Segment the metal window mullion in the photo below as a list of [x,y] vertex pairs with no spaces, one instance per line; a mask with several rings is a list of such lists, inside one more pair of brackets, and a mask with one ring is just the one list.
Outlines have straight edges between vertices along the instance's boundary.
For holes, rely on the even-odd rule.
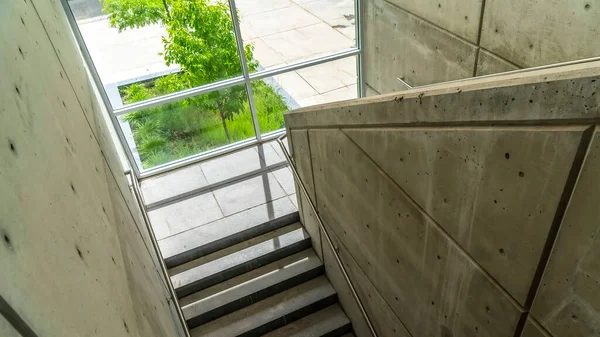
[[229,0],[230,9],[231,13],[233,26],[241,65],[244,79],[246,86],[247,93],[250,111],[251,113],[256,139],[260,141],[261,139],[261,133],[258,120],[251,82],[247,63],[245,55],[244,44],[242,36],[236,9],[235,0]]
[[118,116],[149,108],[185,99],[220,90],[245,83],[245,77],[240,76],[229,79],[215,82],[197,87],[184,90],[138,102],[126,105],[120,108],[114,110],[114,114]]
[[357,94],[359,98],[366,96],[365,85],[365,81],[363,71],[364,67],[363,50],[362,20],[362,0],[355,0],[355,33],[356,47],[358,48],[359,52],[356,59],[357,77]]
[[281,74],[305,68],[314,66],[333,61],[349,57],[358,55],[360,51],[356,48],[352,48],[347,50],[320,57],[299,62],[288,65],[273,68],[265,70],[258,71],[254,73],[250,74],[250,80],[257,80],[275,76]]
[[141,176],[139,167],[138,167],[132,152],[129,146],[125,146],[128,144],[125,136],[118,119],[114,112],[111,104],[90,54],[70,7],[67,0],[60,0],[75,38],[84,59],[84,61],[87,65],[95,85],[108,112],[112,123],[115,129],[124,151],[129,162],[129,165],[138,180]]
[[[219,81],[197,87],[176,92],[134,103],[125,105],[112,111],[118,116],[176,101],[216,91],[230,87],[246,83],[247,79],[243,76],[239,76],[233,78]],[[257,80],[308,67],[321,64],[352,56],[359,55],[359,50],[355,48],[344,51],[335,53],[325,56],[292,64],[265,70],[262,70],[249,74],[249,78],[250,82]]]

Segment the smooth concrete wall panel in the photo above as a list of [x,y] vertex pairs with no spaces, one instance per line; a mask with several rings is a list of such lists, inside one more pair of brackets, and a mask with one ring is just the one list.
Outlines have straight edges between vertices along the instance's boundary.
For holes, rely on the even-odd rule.
[[299,187],[296,188],[298,201],[299,201],[299,210],[301,217],[301,222],[310,236],[312,242],[312,246],[315,251],[320,258],[323,259],[322,245],[322,241],[321,232],[317,220],[308,203],[308,200],[304,196]]
[[597,1],[581,0],[559,1],[516,0],[487,0],[482,25],[481,46],[490,51],[522,67],[529,67],[586,58],[600,56],[600,5]]
[[22,336],[1,314],[0,316],[0,336],[7,337],[22,337]]
[[[405,89],[392,79],[403,76],[413,86],[505,71],[600,56],[600,3],[586,0],[560,1],[516,0],[461,0],[416,1],[404,0],[365,0],[363,48],[365,58],[364,77],[367,83],[382,94]],[[477,64],[469,63],[463,43],[467,41],[480,51]],[[416,15],[420,23],[416,26],[404,24],[406,12]],[[428,25],[436,27],[441,33],[420,28]],[[457,68],[467,68],[471,65],[470,71],[456,72]],[[452,63],[455,67],[447,66],[446,62]]]
[[381,94],[367,84],[365,85],[366,97],[368,97],[375,96]]
[[[34,4],[29,1],[11,1],[0,4],[0,30],[8,33],[1,36],[3,62],[0,62],[0,102],[0,137],[4,145],[0,147],[0,191],[0,229],[3,239],[0,249],[0,294],[40,336],[166,336],[181,335],[181,327],[176,327],[171,308],[167,306],[166,290],[152,262],[152,254],[143,243],[134,214],[127,209],[129,194],[124,194],[114,186],[127,186],[122,169],[113,173],[108,167],[107,153],[116,152],[112,143],[101,144],[94,131],[98,124],[91,122],[69,77],[67,68],[83,66],[83,60],[68,56],[73,63],[60,62],[51,40]],[[77,53],[73,48],[60,48],[60,54]]]
[[[133,302],[134,316],[139,327],[141,336],[167,336],[178,330],[174,323],[178,318],[173,314],[177,313],[169,307],[170,297],[166,286],[158,287],[164,285],[165,281],[160,271],[151,257],[154,253],[152,246],[148,247],[144,241],[145,229],[141,230],[136,226],[130,224],[137,218],[136,214],[131,214],[117,185],[116,181],[111,175],[107,174],[109,191],[112,202],[111,212],[107,213],[114,216],[113,222],[117,225],[117,235],[121,238],[119,242],[126,268],[126,273],[129,292]],[[180,337],[183,331],[178,331]]]
[[345,129],[345,133],[447,232],[520,303],[524,305],[540,257],[578,147],[584,127],[552,128],[489,128],[440,128]]
[[595,133],[561,226],[532,309],[533,316],[551,333],[555,336],[600,336],[600,207],[598,207],[600,200],[600,132]]
[[81,58],[76,41],[75,41],[62,6],[60,0],[31,0],[37,14],[40,18],[53,47],[49,52],[55,54],[59,61],[64,67],[64,77],[69,83],[78,98],[77,104],[81,106],[87,121],[93,132],[98,136],[98,129],[96,125],[96,117],[93,113],[92,102],[86,98],[91,96],[89,90],[86,68],[81,61]]
[[[307,130],[295,130],[290,133],[291,142],[294,146],[295,150],[293,155],[298,173],[306,188],[308,193],[311,197],[312,201],[316,204],[312,169],[311,162],[310,148]],[[321,259],[323,258],[321,244],[321,239],[319,226],[307,200],[300,189],[300,187],[296,188],[301,221],[311,238],[314,250]]]
[[453,335],[508,336],[513,334],[521,312],[507,294],[500,290],[474,262],[399,188],[383,174],[374,162],[369,159],[342,130],[310,130],[309,134],[315,178],[315,187],[319,202],[319,211],[325,221],[347,247],[352,247],[351,255],[383,297],[387,299],[395,314],[413,336],[428,336]]
[[476,72],[476,76],[480,76],[500,73],[514,70],[521,69],[519,67],[499,57],[498,56],[483,49],[480,49],[478,59]]
[[469,41],[476,44],[478,39],[482,0],[423,0],[419,1],[403,0],[389,0],[389,2],[413,14]]
[[524,337],[552,337],[551,335],[547,333],[544,329],[539,326],[539,324],[530,317],[529,317],[526,322],[523,329],[522,334],[519,336]]
[[365,79],[366,83],[381,94],[406,89],[396,78],[403,78],[409,85],[414,86],[469,77],[473,75],[475,59],[475,46],[467,41],[457,37],[383,0],[374,0],[365,2],[364,39],[364,58]]
[[[291,130],[308,130],[316,196],[320,214],[334,235],[337,249],[359,292],[366,292],[367,311],[378,318],[374,320],[376,330],[381,331],[390,324],[378,319],[384,314],[369,306],[383,298],[393,315],[403,324],[412,336],[519,336],[523,337],[600,336],[600,266],[599,213],[598,209],[600,158],[600,137],[597,125],[600,121],[600,61],[583,64],[443,84],[386,95],[301,109],[286,114],[286,125]],[[345,291],[339,270],[328,261],[328,247],[324,245],[326,273],[341,294]],[[340,303],[350,314],[358,309],[347,298]],[[350,315],[360,330],[364,323]]]
[[[388,304],[385,298],[380,294],[364,272],[352,257],[349,250],[337,237],[329,226],[327,226],[335,249],[339,255],[341,260],[351,279],[361,301],[364,305],[366,311],[378,335],[384,337],[410,337],[411,335],[398,318]],[[329,245],[324,245],[323,249],[324,255],[323,261],[325,265],[328,278],[337,291],[340,302],[352,322],[353,326],[354,334],[359,337],[372,337],[371,333],[365,320],[351,293],[350,288],[348,284],[342,275],[341,270],[335,259],[333,251]]]

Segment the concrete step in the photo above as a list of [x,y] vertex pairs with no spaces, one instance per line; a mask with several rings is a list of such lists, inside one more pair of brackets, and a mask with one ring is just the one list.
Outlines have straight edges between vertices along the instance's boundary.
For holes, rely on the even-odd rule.
[[217,251],[299,221],[299,216],[296,208],[287,197],[260,205],[175,235],[166,238],[159,241],[160,248],[168,268],[172,268]]
[[191,330],[191,335],[195,337],[236,337],[240,336],[247,337],[261,336],[336,303],[337,295],[325,276],[321,276],[251,305]]
[[280,328],[265,335],[265,337],[335,337],[346,336],[345,334],[351,333],[352,329],[351,323],[339,304],[335,304]]
[[293,225],[296,229],[261,242],[184,271],[171,277],[176,293],[179,298],[192,294],[242,274],[303,250],[311,247],[310,237],[298,223]]
[[191,329],[228,314],[286,290],[324,274],[323,265],[312,249],[307,249],[300,252],[231,279],[181,299],[180,303],[189,328]]

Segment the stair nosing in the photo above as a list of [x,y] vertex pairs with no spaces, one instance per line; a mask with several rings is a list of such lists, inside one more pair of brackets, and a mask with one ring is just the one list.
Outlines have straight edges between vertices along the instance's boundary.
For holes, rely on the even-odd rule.
[[[344,311],[339,303],[337,303],[320,310],[294,322],[291,322],[290,325],[304,325],[301,330],[290,330],[288,325],[282,327],[269,333],[264,337],[270,337],[287,336],[285,337],[314,336],[318,333],[316,336],[323,337],[339,337],[352,331],[352,323]],[[315,318],[318,322],[315,325]]]
[[303,272],[292,276],[281,281],[246,295],[237,298],[224,304],[202,313],[186,319],[186,323],[190,329],[194,328],[231,313],[235,311],[240,310],[248,306],[287,290],[307,281],[311,280],[324,274],[325,268],[323,264],[312,267]]
[[[279,236],[289,235],[297,231],[301,231],[305,237],[287,245],[252,258],[236,264],[212,274],[207,275],[203,277],[176,287],[175,290],[178,298],[190,295],[194,293],[247,272],[304,250],[312,246],[312,240],[302,227]],[[235,254],[241,254],[245,251],[253,248],[265,242],[261,242],[220,258],[194,268],[189,271],[205,266],[209,263],[218,263],[218,261],[223,261],[230,258]],[[181,273],[170,278],[173,280],[179,277]]]
[[[192,336],[216,336],[223,332],[222,329],[232,329],[236,337],[257,337],[277,329],[287,324],[307,316],[320,310],[336,303],[338,299],[337,294],[325,276],[323,275],[311,280],[303,283],[274,296],[222,317],[209,323],[220,328],[206,332],[207,325],[203,325],[191,330]],[[259,310],[266,310],[266,316],[257,318],[255,317],[251,319],[245,315],[261,307],[252,308],[258,306],[263,301],[274,301],[266,307]],[[299,298],[306,296],[311,296],[311,292],[317,292],[306,303],[299,303],[294,308],[294,303]],[[309,287],[302,290],[304,291],[287,298],[285,296],[285,292],[292,293],[300,287]],[[236,318],[241,315],[247,317],[245,322]],[[233,322],[233,323],[224,325],[225,322]],[[244,326],[245,323],[250,323],[250,326]],[[283,299],[275,298],[282,295]]]
[[294,211],[270,220],[269,220],[235,233],[187,250],[165,258],[164,260],[168,269],[170,269],[210,254],[248,240],[297,222],[300,220],[298,211]]

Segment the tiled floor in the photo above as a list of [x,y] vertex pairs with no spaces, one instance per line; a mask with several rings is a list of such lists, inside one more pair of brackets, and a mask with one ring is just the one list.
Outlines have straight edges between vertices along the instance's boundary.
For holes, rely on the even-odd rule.
[[271,142],[207,161],[143,180],[141,185],[144,198],[149,210],[148,214],[157,239],[161,242],[174,236],[233,216],[243,217],[244,212],[256,212],[258,206],[263,206],[264,212],[277,213],[272,208],[276,206],[297,208],[296,193],[292,174],[277,143]]
[[[354,0],[237,0],[236,4],[240,13],[242,35],[245,41],[254,45],[254,55],[263,69],[280,66],[348,49],[355,46]],[[109,27],[106,17],[97,17],[79,21],[79,26],[100,76],[105,85],[141,78],[157,73],[166,73],[177,69],[177,65],[165,66],[163,58],[159,54],[163,48],[161,36],[165,34],[164,28],[159,25],[152,25],[137,29],[118,32],[116,28]],[[356,98],[356,64],[355,57],[341,60],[277,76],[270,79],[276,82],[296,104],[292,104],[291,108],[352,98]]]

